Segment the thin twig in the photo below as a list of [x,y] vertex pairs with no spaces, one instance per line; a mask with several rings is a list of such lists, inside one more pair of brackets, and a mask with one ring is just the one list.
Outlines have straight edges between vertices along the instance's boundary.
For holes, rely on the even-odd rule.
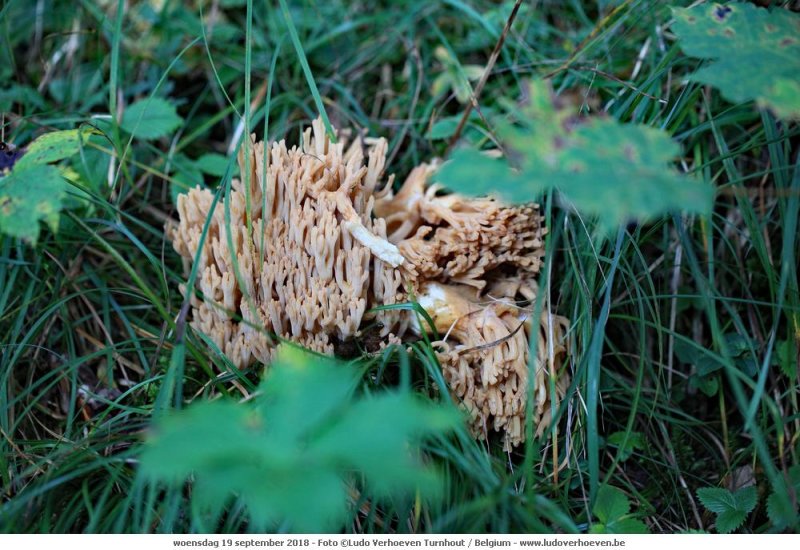
[[448,152],[459,139],[473,108],[477,108],[478,104],[477,100],[481,93],[495,64],[510,29],[522,3],[522,0],[517,0],[490,57],[485,69],[479,81],[470,97],[470,101],[467,105],[460,121],[449,143]]

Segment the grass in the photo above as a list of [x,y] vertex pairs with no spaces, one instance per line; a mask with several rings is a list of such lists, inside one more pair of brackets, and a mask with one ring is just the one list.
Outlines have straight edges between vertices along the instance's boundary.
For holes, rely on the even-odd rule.
[[[170,187],[195,183],[197,175],[224,191],[231,178],[199,173],[192,161],[211,151],[230,157],[239,125],[261,137],[295,139],[319,110],[337,127],[352,126],[390,139],[391,171],[403,176],[413,165],[447,152],[448,140],[428,138],[436,121],[460,118],[464,108],[450,91],[434,96],[430,85],[443,70],[433,51],[444,46],[461,65],[486,64],[514,3],[449,0],[441,3],[391,2],[129,1],[0,1],[0,100],[6,139],[22,145],[43,131],[108,121],[107,139],[73,163],[84,187],[71,190],[76,205],[62,216],[58,233],[44,232],[36,248],[0,235],[0,530],[6,532],[182,532],[208,529],[182,492],[154,486],[136,474],[139,440],[158,410],[219,394],[240,397],[256,387],[260,369],[232,370],[224,357],[186,327],[179,285],[187,279],[163,229],[176,214]],[[547,74],[557,91],[589,113],[666,129],[683,147],[682,169],[717,186],[713,215],[706,217],[673,216],[647,225],[632,224],[602,242],[589,229],[591,222],[565,210],[553,195],[541,198],[548,225],[546,297],[551,308],[572,319],[570,346],[571,396],[559,412],[559,437],[531,441],[507,455],[498,439],[477,443],[465,433],[431,441],[425,450],[440,466],[449,488],[440,503],[395,502],[377,508],[355,492],[349,532],[585,532],[596,520],[591,510],[598,491],[606,484],[623,490],[633,504],[632,513],[656,533],[713,528],[714,518],[697,500],[696,489],[756,483],[762,496],[742,528],[746,533],[781,530],[767,515],[767,494],[797,502],[785,480],[800,451],[797,361],[800,338],[797,219],[800,182],[798,127],[750,104],[730,105],[715,90],[685,80],[700,62],[684,57],[669,32],[670,11],[660,2],[629,0],[621,2],[525,2],[480,96],[480,114],[498,110],[501,98],[517,99],[525,79]],[[151,95],[169,98],[185,121],[173,135],[157,141],[125,140],[117,124],[120,107]],[[424,340],[409,363],[389,353],[368,366],[365,386],[395,386],[403,379],[431,395],[445,383]],[[248,530],[246,511],[235,503],[212,529],[230,533]],[[463,139],[492,138],[492,130],[473,113]],[[703,365],[718,365],[706,378],[696,374]]]

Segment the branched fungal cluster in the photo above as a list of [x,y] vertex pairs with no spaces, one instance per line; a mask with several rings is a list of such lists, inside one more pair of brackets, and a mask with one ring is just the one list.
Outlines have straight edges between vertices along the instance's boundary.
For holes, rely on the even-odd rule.
[[[528,383],[533,383],[532,418],[538,434],[549,424],[551,398],[562,399],[568,378],[562,367],[567,320],[545,311],[538,321],[531,318],[537,291],[535,279],[543,257],[542,219],[534,205],[510,207],[490,198],[471,199],[455,194],[440,195],[436,185],[428,185],[435,167],[423,164],[413,170],[395,194],[391,177],[382,182],[387,145],[384,139],[362,142],[331,144],[319,119],[303,135],[302,147],[288,148],[283,140],[266,150],[264,143],[253,143],[239,159],[243,179],[234,181],[227,197],[210,213],[214,195],[198,187],[179,197],[179,222],[171,231],[174,247],[189,268],[197,253],[205,220],[210,216],[209,232],[200,250],[197,286],[203,298],[192,297],[192,326],[207,337],[239,367],[270,360],[275,346],[271,333],[331,355],[335,343],[353,339],[367,322],[379,324],[384,342],[400,342],[405,334],[426,330],[407,309],[368,311],[373,307],[416,299],[434,320],[439,339],[434,346],[450,389],[471,415],[473,432],[483,438],[492,430],[503,432],[507,449],[524,441]],[[537,337],[534,380],[529,381],[529,338]]]

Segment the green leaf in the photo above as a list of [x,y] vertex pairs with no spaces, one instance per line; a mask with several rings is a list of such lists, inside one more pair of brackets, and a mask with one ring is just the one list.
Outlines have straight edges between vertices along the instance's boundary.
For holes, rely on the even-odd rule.
[[726,489],[720,488],[702,488],[697,490],[697,495],[702,504],[709,510],[717,514],[716,523],[716,528],[719,533],[729,533],[741,526],[750,512],[754,509],[757,502],[757,491],[755,486],[750,486],[738,490],[734,493]]
[[198,169],[204,173],[217,177],[221,177],[225,174],[229,161],[227,157],[217,153],[207,153],[198,158],[195,164]]
[[120,125],[125,131],[141,139],[156,139],[167,135],[180,126],[183,120],[177,113],[175,107],[165,99],[154,97],[138,101],[128,106],[125,111]]
[[448,117],[437,120],[432,126],[427,137],[433,140],[444,139],[448,138],[454,134],[458,126],[461,116],[451,116],[453,117]]
[[773,363],[777,363],[784,375],[793,381],[797,379],[798,373],[798,355],[796,346],[793,340],[789,339],[778,342],[775,348]]
[[618,448],[618,455],[621,462],[626,461],[633,454],[634,450],[640,450],[644,449],[644,438],[640,432],[630,432],[626,440],[626,431],[619,431],[612,434],[608,437],[608,443]]
[[648,533],[647,526],[640,520],[629,517],[631,505],[626,495],[620,490],[614,487],[605,485],[598,492],[592,512],[599,522],[592,525],[590,532],[598,534]]
[[12,173],[0,179],[0,233],[25,239],[35,244],[40,232],[39,221],[45,221],[55,233],[58,227],[59,214],[66,192],[66,183],[56,167],[44,164],[30,164],[21,166],[18,162]]
[[593,510],[593,514],[602,522],[606,524],[620,519],[629,513],[630,509],[630,503],[626,495],[620,490],[612,486],[604,485],[598,492]]
[[[773,491],[769,496],[767,500],[767,513],[770,520],[774,526],[780,529],[796,526],[799,521],[797,503],[785,503],[779,498],[777,493]],[[787,484],[793,489],[796,495],[800,496],[800,465],[795,465],[789,468]]]
[[800,16],[785,9],[768,10],[749,3],[729,3],[724,5],[716,4],[704,4],[685,9],[675,9],[672,29],[679,38],[680,46],[688,56],[712,60],[692,76],[693,80],[717,87],[725,98],[735,103],[753,100],[774,110],[778,116],[800,119]]
[[80,150],[82,141],[91,134],[90,130],[71,130],[57,131],[46,133],[37,138],[27,146],[25,154],[17,161],[16,166],[20,169],[34,165],[50,163],[65,159],[77,154]]
[[496,193],[513,202],[530,202],[553,187],[559,191],[563,202],[585,214],[597,217],[606,234],[619,225],[638,219],[647,220],[675,210],[709,213],[713,191],[710,185],[684,177],[669,165],[680,153],[678,145],[663,131],[639,125],[623,124],[615,120],[596,118],[577,125],[574,120],[578,113],[574,108],[556,106],[548,86],[541,81],[533,81],[530,87],[528,106],[512,113],[517,120],[517,125],[501,122],[497,124],[497,134],[511,158],[493,161],[474,151],[457,151],[436,175],[437,180],[455,190],[478,195]]
[[458,102],[463,104],[468,101],[472,93],[471,81],[479,80],[483,74],[484,68],[477,65],[461,65],[458,60],[444,46],[439,46],[434,51],[434,55],[442,65],[444,70],[434,81],[431,91],[434,96],[437,96],[449,89],[452,91]]
[[170,183],[170,190],[173,203],[177,206],[177,198],[179,194],[186,193],[191,189],[197,186],[204,187],[204,181],[202,173],[195,162],[184,155],[180,154],[176,154],[170,161],[170,173],[172,180]]
[[282,348],[253,400],[240,404],[222,400],[197,404],[167,416],[156,424],[141,455],[141,471],[152,479],[179,485],[191,476],[194,481],[193,504],[216,514],[235,496],[247,506],[253,524],[261,531],[285,521],[290,530],[302,532],[327,532],[338,529],[347,518],[347,488],[355,472],[362,474],[374,496],[398,497],[418,490],[427,497],[435,496],[440,478],[420,460],[419,442],[425,437],[451,429],[459,419],[455,409],[434,407],[407,393],[387,392],[365,398],[353,397],[361,376],[359,369],[288,346]]
[[605,525],[607,534],[647,534],[649,531],[645,523],[640,520],[633,518],[625,518]]
[[697,374],[693,374],[689,379],[689,387],[698,389],[706,395],[710,397],[717,394],[719,387],[719,382],[716,375],[708,376],[700,376]]

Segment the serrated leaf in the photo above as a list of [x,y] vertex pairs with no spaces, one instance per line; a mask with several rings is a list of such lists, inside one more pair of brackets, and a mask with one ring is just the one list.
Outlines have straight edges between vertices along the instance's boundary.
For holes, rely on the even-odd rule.
[[709,185],[683,176],[668,165],[679,155],[679,146],[663,131],[639,125],[623,124],[611,119],[592,119],[580,124],[570,123],[578,114],[573,108],[557,106],[547,84],[535,80],[530,87],[528,106],[514,113],[519,124],[498,123],[496,131],[511,159],[491,160],[474,151],[457,151],[435,176],[437,180],[454,190],[477,195],[495,193],[513,202],[530,202],[551,188],[558,190],[564,202],[585,214],[597,217],[604,232],[608,233],[617,226],[636,219],[647,220],[675,210],[704,213],[710,210],[713,191]]
[[593,509],[593,514],[602,522],[606,524],[610,522],[618,520],[630,512],[630,503],[626,495],[620,490],[614,487],[606,485],[602,487],[598,492]]
[[35,164],[21,167],[18,163],[10,174],[0,179],[0,233],[25,239],[35,244],[40,232],[39,221],[45,221],[55,232],[58,227],[59,215],[66,192],[66,183],[56,167],[44,164]]
[[69,130],[49,132],[40,136],[30,143],[26,148],[25,154],[17,160],[16,165],[19,169],[39,164],[51,163],[71,157],[79,152],[83,141],[91,134],[90,130]]
[[796,380],[798,375],[798,352],[794,340],[787,340],[779,341],[776,346],[773,361],[777,363],[784,375],[791,380]]
[[372,494],[397,496],[416,490],[429,497],[439,478],[419,460],[419,442],[426,436],[451,429],[459,417],[452,408],[443,409],[419,402],[411,394],[387,392],[366,398],[352,397],[361,375],[354,367],[290,347],[283,347],[253,400],[240,404],[224,401],[200,403],[163,418],[154,428],[141,456],[141,471],[150,478],[178,485],[191,476],[194,480],[193,505],[218,514],[235,495],[248,509],[252,524],[260,531],[285,521],[290,530],[302,532],[327,532],[339,528],[347,516],[347,482],[355,471],[363,475]]
[[736,508],[733,494],[729,490],[722,488],[702,488],[697,490],[697,495],[702,504],[710,511],[717,513]]
[[704,4],[684,9],[674,9],[675,20],[672,26],[682,49],[689,56],[711,60],[708,64],[697,71],[691,79],[717,87],[725,98],[736,103],[754,100],[771,108],[781,117],[800,118],[800,15],[781,8],[769,10],[747,3],[736,2],[725,4]]
[[648,533],[647,526],[640,520],[628,517],[631,507],[630,503],[626,495],[620,490],[614,487],[605,485],[598,492],[592,512],[599,522],[592,525],[590,532],[596,534]]
[[717,515],[715,525],[717,532],[721,534],[727,534],[739,528],[744,522],[748,514],[740,510],[733,510],[727,510]]
[[741,526],[747,516],[755,507],[758,498],[756,486],[750,486],[738,490],[734,493],[726,489],[720,488],[702,488],[697,490],[697,495],[702,504],[709,510],[717,514],[716,523],[716,528],[719,533],[729,533]]
[[180,126],[183,120],[177,113],[175,107],[165,99],[154,97],[140,100],[128,106],[125,111],[120,125],[125,131],[141,139],[156,139],[167,135]]
[[[773,491],[769,496],[767,500],[767,513],[769,518],[773,525],[779,529],[784,529],[788,527],[796,526],[800,520],[798,513],[797,503],[787,502],[780,498],[777,492]],[[795,465],[789,468],[787,484],[794,490],[796,496],[800,496],[800,465]]]

